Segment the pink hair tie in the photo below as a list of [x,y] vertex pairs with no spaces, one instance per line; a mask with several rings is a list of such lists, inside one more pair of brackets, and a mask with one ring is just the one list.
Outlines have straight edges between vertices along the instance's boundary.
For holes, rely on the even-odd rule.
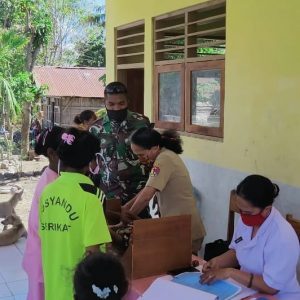
[[63,133],[62,136],[62,140],[69,145],[72,145],[75,139],[75,136],[71,134]]

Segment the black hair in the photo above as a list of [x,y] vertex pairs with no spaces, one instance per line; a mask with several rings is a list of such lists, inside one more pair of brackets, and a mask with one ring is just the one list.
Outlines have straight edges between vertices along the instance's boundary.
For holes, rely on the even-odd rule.
[[137,129],[131,136],[131,141],[132,143],[145,149],[150,149],[154,146],[164,147],[176,153],[176,154],[180,154],[183,152],[182,145],[182,141],[178,133],[174,130],[166,130],[161,134],[150,126],[150,128],[145,127]]
[[120,261],[114,255],[99,252],[91,254],[86,257],[77,265],[74,276],[74,286],[75,300],[98,300],[97,291],[106,289],[108,296],[104,298],[107,300],[121,300],[127,292],[128,288],[128,281],[127,281],[124,269]]
[[119,82],[115,81],[117,82],[112,82],[107,85],[106,86],[104,90],[104,95],[111,94],[127,94],[127,89],[125,85],[123,83]]
[[37,137],[35,146],[34,150],[37,155],[43,155],[47,157],[47,148],[51,148],[56,151],[61,141],[61,137],[64,131],[65,130],[61,127],[57,126],[53,126],[52,128],[48,128],[43,130]]
[[249,175],[242,181],[238,185],[236,189],[237,195],[243,198],[252,204],[254,207],[263,208],[273,204],[274,200],[278,195],[280,190],[277,184],[272,183],[269,179],[263,176],[259,175]]
[[59,158],[63,163],[64,167],[71,167],[78,170],[88,165],[90,161],[92,161],[96,154],[100,149],[100,144],[98,139],[93,135],[89,132],[79,130],[75,128],[69,128],[62,136],[61,142],[58,148],[58,154]]
[[78,124],[82,124],[84,121],[88,121],[92,118],[97,116],[96,115],[94,111],[90,110],[85,110],[80,113],[81,114],[76,115],[74,119],[74,123]]

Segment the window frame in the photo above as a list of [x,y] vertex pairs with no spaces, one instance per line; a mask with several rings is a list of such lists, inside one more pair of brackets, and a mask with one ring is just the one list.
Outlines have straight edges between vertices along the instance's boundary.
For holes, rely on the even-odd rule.
[[[154,85],[155,96],[154,111],[154,119],[156,127],[164,129],[173,129],[177,130],[182,131],[184,130],[185,116],[185,102],[184,104],[185,98],[185,73],[184,71],[185,67],[183,63],[179,64],[172,64],[155,66]],[[181,118],[180,122],[176,122],[164,121],[159,120],[159,109],[160,105],[159,94],[159,75],[162,73],[167,73],[170,72],[180,72],[181,78],[181,99],[180,103],[181,105],[180,109],[181,113]]]
[[[163,129],[174,129],[179,131],[183,134],[195,134],[201,138],[208,139],[224,139],[224,113],[225,91],[225,72],[226,38],[226,4],[227,0],[211,0],[206,2],[175,11],[166,13],[153,18],[153,81],[153,95],[154,101],[153,110],[154,120],[157,127]],[[211,127],[192,124],[191,118],[192,104],[192,82],[191,77],[192,71],[210,70],[221,69],[220,94],[220,127]],[[180,64],[183,81],[182,83],[181,116],[183,116],[183,122],[167,122],[159,120],[159,74],[165,70],[175,70]],[[201,55],[196,51],[203,46],[205,48],[225,48],[223,53],[214,52]],[[180,31],[184,26],[184,41],[183,45],[174,43],[173,48],[169,45],[159,44],[167,41],[181,39],[182,37]],[[164,53],[179,52],[183,52],[183,58],[167,58],[159,57]],[[204,41],[198,41],[197,39],[202,37]],[[165,32],[165,38],[161,35]],[[184,21],[180,19],[184,16]]]
[[114,35],[115,51],[114,55],[115,59],[115,71],[123,69],[127,69],[144,68],[145,41],[145,23],[144,19],[124,25],[120,26],[114,28]]
[[[215,60],[213,61],[206,61],[191,63],[186,63],[185,74],[186,81],[185,88],[185,131],[191,133],[200,134],[200,135],[216,137],[223,138],[224,128],[224,109],[225,87],[225,60]],[[220,93],[220,127],[211,127],[192,124],[191,120],[192,114],[191,115],[192,98],[192,82],[191,77],[192,71],[201,71],[204,70],[221,70]]]

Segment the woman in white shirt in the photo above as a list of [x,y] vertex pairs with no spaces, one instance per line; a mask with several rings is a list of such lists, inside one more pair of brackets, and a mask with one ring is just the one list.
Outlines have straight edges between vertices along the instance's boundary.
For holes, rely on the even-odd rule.
[[[292,299],[300,299],[300,289],[296,274],[296,267],[299,256],[299,241],[293,228],[272,205],[279,192],[279,187],[271,182],[268,178],[258,175],[250,175],[243,180],[237,187],[236,192],[236,204],[240,211],[241,216],[239,220],[230,245],[230,250],[223,254],[208,261],[203,267],[203,274],[201,278],[203,283],[209,283],[219,279],[224,279],[231,278],[243,285],[266,294],[288,294],[296,296]],[[235,269],[238,265],[241,269]]]

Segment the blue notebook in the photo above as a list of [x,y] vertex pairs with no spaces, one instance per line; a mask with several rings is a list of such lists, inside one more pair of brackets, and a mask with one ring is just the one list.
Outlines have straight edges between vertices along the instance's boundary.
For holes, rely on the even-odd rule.
[[237,286],[233,284],[223,280],[219,280],[209,285],[205,284],[201,284],[199,281],[201,273],[197,272],[186,272],[175,276],[172,280],[173,282],[187,286],[196,289],[204,291],[208,293],[216,295],[218,300],[228,300],[232,298],[238,294],[241,290],[241,287]]

